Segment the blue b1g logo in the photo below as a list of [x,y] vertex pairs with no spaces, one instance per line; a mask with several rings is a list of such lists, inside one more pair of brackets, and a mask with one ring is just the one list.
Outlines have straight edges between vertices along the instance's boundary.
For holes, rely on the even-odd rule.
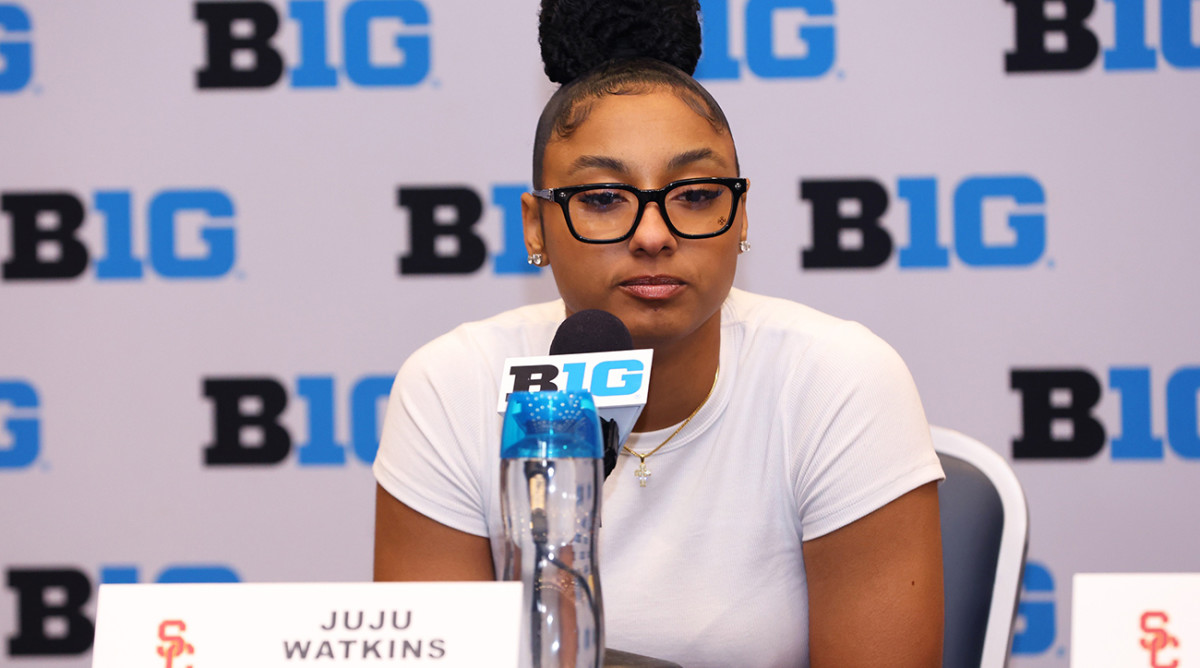
[[[836,58],[836,45],[834,20],[835,10],[833,0],[747,0],[744,9],[744,62],[754,75],[767,79],[799,79],[820,77],[832,69]],[[701,0],[703,51],[695,73],[697,79],[740,79],[742,62],[735,57],[731,48],[731,0]],[[780,28],[795,28],[795,48],[787,49],[784,44],[776,43],[775,36]]]
[[[15,597],[17,626],[8,637],[7,649],[10,656],[31,658],[60,657],[83,654],[92,648],[95,632],[95,622],[86,610],[96,591],[95,580],[83,569],[69,567],[33,568],[8,568],[3,581]],[[171,564],[160,571],[155,583],[229,583],[242,581],[237,572],[227,564]],[[136,565],[122,564],[101,566],[99,580],[100,584],[133,584],[141,581],[141,569]]]
[[29,34],[32,29],[32,23],[27,12],[18,5],[0,3],[0,93],[8,93],[20,91],[28,85],[32,76],[32,45],[29,39]]
[[308,439],[294,448],[292,436],[282,419],[289,404],[289,389],[282,380],[270,377],[232,377],[203,379],[202,394],[211,402],[213,421],[213,440],[203,448],[205,466],[249,465],[253,466],[280,464],[296,449],[298,463],[303,466],[346,466],[351,455],[361,463],[371,465],[378,449],[381,405],[389,396],[393,380],[391,375],[365,376],[357,379],[349,393],[349,441],[339,441],[337,433],[335,378],[328,375],[303,375],[296,379],[295,394],[306,407]]
[[[93,218],[103,218],[105,244],[103,256],[94,261],[96,278],[103,280],[142,279],[146,264],[162,277],[172,279],[211,279],[224,276],[232,270],[236,257],[236,242],[232,219],[235,213],[233,199],[219,189],[163,190],[151,198],[146,212],[145,231],[148,249],[144,257],[139,257],[134,248],[134,196],[129,190],[98,191],[92,199]],[[88,218],[83,199],[74,194],[65,192],[0,193],[0,212],[9,218],[11,255],[3,263],[0,276],[5,281],[73,279],[82,275],[92,262],[91,254],[78,234]],[[200,251],[185,250],[180,238],[181,219],[197,217],[204,219],[198,230]]]
[[[1021,394],[1021,436],[1012,441],[1014,459],[1085,459],[1097,456],[1108,441],[1108,431],[1094,413],[1104,395],[1100,376],[1085,368],[1028,368],[1011,370],[1011,388]],[[1173,370],[1160,395],[1166,402],[1160,404],[1166,423],[1166,434],[1153,433],[1153,418],[1156,394],[1149,366],[1121,366],[1108,369],[1108,386],[1119,398],[1120,433],[1111,439],[1111,457],[1115,460],[1164,460],[1167,447],[1183,460],[1200,461],[1200,421],[1198,415],[1200,392],[1200,366],[1186,366]]]
[[495,184],[487,193],[461,186],[402,186],[398,188],[396,202],[407,213],[409,234],[408,252],[399,257],[398,267],[400,275],[443,274],[466,274],[481,270],[489,259],[486,241],[474,230],[483,218],[487,198],[500,211],[504,251],[492,257],[495,273],[510,275],[536,275],[541,269],[527,263],[520,197],[531,188],[526,184]]
[[[897,252],[900,269],[942,269],[950,267],[952,255],[970,267],[1025,267],[1040,261],[1046,248],[1045,190],[1039,181],[1030,175],[978,175],[963,179],[953,189],[952,244],[940,241],[938,180],[933,177],[899,177],[895,195],[907,203],[909,242]],[[882,224],[889,205],[889,194],[881,182],[869,179],[804,179],[800,185],[800,197],[811,205],[812,219],[811,245],[801,252],[802,269],[861,269],[881,266],[894,255],[893,236]],[[984,214],[991,202],[1011,207],[1002,225],[988,225]]]
[[[1005,71],[1011,72],[1077,71],[1090,67],[1100,55],[1100,38],[1087,23],[1096,6],[1096,0],[1005,0],[1013,9],[1015,28],[1014,49],[1005,55]],[[1163,60],[1176,69],[1200,69],[1200,46],[1195,31],[1194,0],[1107,0],[1113,7],[1113,32],[1112,46],[1103,50],[1103,70],[1110,71],[1155,70],[1158,66],[1158,53],[1150,44],[1157,36]],[[1159,18],[1157,26],[1146,20],[1156,13]]]
[[40,451],[40,423],[38,414],[39,396],[34,386],[24,380],[6,379],[0,378],[0,442],[0,469],[26,468],[34,463]]
[[[289,84],[295,88],[335,88],[339,83],[339,70],[331,63],[328,51],[331,43],[342,44],[341,73],[355,85],[365,87],[400,87],[416,85],[427,78],[430,68],[431,39],[429,9],[420,0],[355,0],[346,4],[340,18],[341,35],[331,35],[331,23],[325,0],[293,0],[287,3],[287,16],[296,22],[299,62],[290,69]],[[281,23],[280,11],[268,2],[238,0],[231,2],[196,2],[194,17],[205,25],[205,64],[197,73],[197,86],[201,89],[265,88],[274,85],[283,77],[285,65],[281,51],[273,44]],[[391,33],[388,55],[377,59],[372,56],[383,50],[371,38],[382,33],[376,28],[386,25]]]
[[1012,653],[1027,655],[1044,653],[1052,647],[1057,636],[1055,594],[1054,580],[1050,571],[1040,562],[1028,561],[1025,566],[1022,582],[1022,590],[1017,612],[1017,630],[1013,637]]

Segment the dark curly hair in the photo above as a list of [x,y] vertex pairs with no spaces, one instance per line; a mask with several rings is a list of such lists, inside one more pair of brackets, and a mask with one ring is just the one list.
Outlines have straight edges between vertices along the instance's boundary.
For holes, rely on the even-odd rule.
[[701,53],[701,37],[698,0],[542,0],[539,22],[539,40],[545,71],[550,80],[562,85],[546,104],[537,125],[533,154],[533,180],[535,187],[542,187],[542,166],[545,149],[552,137],[568,138],[587,118],[595,101],[609,95],[637,95],[661,88],[669,89],[720,132],[730,132],[729,124],[721,108],[708,92],[692,77]]

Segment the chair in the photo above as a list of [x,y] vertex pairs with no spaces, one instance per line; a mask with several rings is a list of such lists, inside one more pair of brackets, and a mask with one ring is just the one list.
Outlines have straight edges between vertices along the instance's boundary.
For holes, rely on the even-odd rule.
[[1006,666],[1011,646],[1020,587],[1028,540],[1028,510],[1022,489],[1012,469],[1002,456],[980,442],[953,430],[932,427],[933,441],[947,478],[939,487],[945,594],[945,639],[943,657],[943,668],[1002,668]]

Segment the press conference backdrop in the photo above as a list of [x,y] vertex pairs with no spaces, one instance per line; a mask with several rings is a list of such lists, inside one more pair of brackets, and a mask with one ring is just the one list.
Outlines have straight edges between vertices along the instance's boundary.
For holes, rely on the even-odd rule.
[[[350,581],[370,578],[374,485],[369,469],[392,375],[414,348],[461,322],[556,296],[551,276],[524,263],[518,196],[528,188],[533,124],[552,87],[542,75],[536,39],[536,3],[453,0],[275,0],[248,2],[0,0],[0,571],[0,664],[87,667],[98,583],[174,581]],[[740,258],[738,286],[800,301],[869,326],[897,347],[912,368],[931,421],[975,435],[1011,460],[1030,500],[1032,537],[1012,663],[1018,666],[1067,666],[1070,575],[1083,571],[1194,571],[1200,569],[1198,428],[1200,237],[1200,7],[1193,0],[988,0],[984,2],[792,0],[704,0],[705,47],[698,76],[724,107],[732,123],[749,194],[751,251]]]

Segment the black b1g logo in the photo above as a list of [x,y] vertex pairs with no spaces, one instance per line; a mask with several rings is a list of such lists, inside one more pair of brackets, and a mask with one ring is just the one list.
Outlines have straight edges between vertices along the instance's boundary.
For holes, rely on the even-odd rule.
[[[1015,48],[1005,55],[1005,70],[1009,73],[1083,70],[1091,66],[1100,54],[1100,39],[1087,23],[1096,6],[1095,0],[1004,0],[1013,7],[1015,23]],[[1181,69],[1200,68],[1200,46],[1193,32],[1193,0],[1107,0],[1113,5],[1114,23],[1113,44],[1104,50],[1103,67],[1104,71],[1156,70],[1158,53],[1148,44],[1157,27],[1162,58],[1173,67]],[[1147,20],[1147,3],[1158,4],[1159,26],[1149,26]]]

